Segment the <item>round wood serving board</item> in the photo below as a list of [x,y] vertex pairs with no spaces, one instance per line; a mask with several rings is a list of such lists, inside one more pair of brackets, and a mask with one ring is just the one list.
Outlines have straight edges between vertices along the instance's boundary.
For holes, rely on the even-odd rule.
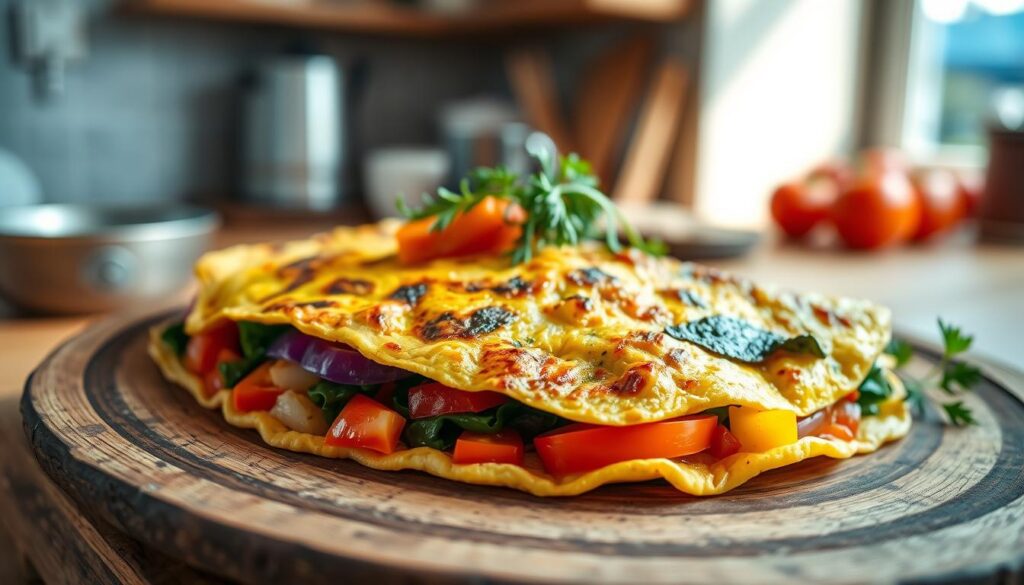
[[1019,574],[1024,538],[1024,378],[1015,377],[1008,387],[988,377],[967,399],[981,424],[955,430],[928,419],[916,421],[910,436],[871,455],[841,461],[819,458],[763,475],[725,496],[704,499],[685,496],[661,482],[607,486],[580,497],[543,499],[506,489],[464,485],[414,472],[378,472],[349,461],[330,460],[265,447],[255,431],[235,429],[224,422],[219,412],[201,409],[186,392],[164,381],[145,353],[147,329],[161,316],[142,319],[123,318],[99,324],[55,351],[28,380],[22,404],[26,430],[43,467],[76,500],[142,542],[190,564],[243,582],[298,583],[449,581],[709,582],[888,581],[921,578],[952,579]]

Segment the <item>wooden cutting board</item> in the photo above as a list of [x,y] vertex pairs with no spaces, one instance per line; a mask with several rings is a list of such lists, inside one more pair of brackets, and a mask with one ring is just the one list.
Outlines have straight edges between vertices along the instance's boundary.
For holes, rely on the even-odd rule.
[[763,475],[725,496],[701,499],[682,495],[660,482],[611,486],[574,498],[543,499],[504,489],[462,485],[416,472],[381,473],[350,463],[266,448],[253,431],[231,428],[216,413],[199,408],[184,391],[164,382],[145,352],[146,329],[165,315],[141,319],[119,318],[97,325],[58,349],[39,366],[27,384],[22,403],[26,432],[44,470],[81,505],[146,545],[195,566],[242,582],[275,583],[528,581],[625,582],[849,582],[980,577],[1018,578],[1024,554],[1024,376],[1001,382],[989,377],[966,399],[981,423],[968,429],[949,429],[930,419],[917,421],[910,436],[871,455],[840,461],[821,458]]

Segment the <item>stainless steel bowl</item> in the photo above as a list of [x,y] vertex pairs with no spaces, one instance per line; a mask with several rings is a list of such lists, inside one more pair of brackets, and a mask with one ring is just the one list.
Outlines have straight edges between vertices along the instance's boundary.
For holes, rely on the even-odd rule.
[[105,311],[157,298],[177,291],[189,280],[194,262],[209,247],[213,233],[219,225],[219,219],[213,211],[181,204],[164,204],[141,206],[109,206],[55,204],[0,208],[0,293],[16,304],[27,308],[49,312],[74,313]]

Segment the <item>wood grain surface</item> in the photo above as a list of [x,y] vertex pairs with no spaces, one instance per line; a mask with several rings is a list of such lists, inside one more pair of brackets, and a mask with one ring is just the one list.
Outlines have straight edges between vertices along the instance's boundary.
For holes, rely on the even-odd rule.
[[821,458],[763,475],[725,496],[700,499],[682,495],[661,482],[608,486],[577,498],[541,499],[510,490],[464,485],[413,472],[383,473],[349,463],[266,448],[253,431],[231,428],[216,413],[199,408],[184,391],[164,382],[145,352],[146,328],[164,314],[144,319],[122,317],[93,327],[52,353],[28,380],[22,402],[26,432],[44,470],[84,507],[146,545],[202,569],[245,582],[396,582],[507,581],[648,582],[797,581],[846,582],[976,578],[995,581],[1014,577],[1024,560],[1024,379],[1016,375],[1008,384],[989,378],[967,399],[981,423],[968,429],[949,429],[925,416],[907,438],[870,455],[839,462]]

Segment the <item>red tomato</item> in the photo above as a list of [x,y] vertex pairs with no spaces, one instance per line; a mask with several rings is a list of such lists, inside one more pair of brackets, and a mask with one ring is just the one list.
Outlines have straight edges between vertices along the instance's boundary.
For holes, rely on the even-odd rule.
[[870,173],[861,177],[838,198],[832,212],[832,219],[842,239],[848,247],[858,249],[877,249],[905,241],[913,235],[920,220],[920,204],[906,175],[898,171],[888,171],[878,174]]
[[332,425],[325,438],[325,445],[364,448],[386,454],[394,452],[406,421],[400,414],[387,408],[365,395],[357,394],[344,407]]
[[722,459],[740,451],[741,445],[739,440],[724,426],[720,424],[713,430],[709,452],[714,458]]
[[958,177],[959,188],[959,192],[963,207],[965,217],[972,217],[976,215],[977,211],[984,188],[984,177],[978,173],[965,173]]
[[772,195],[770,207],[773,218],[781,229],[790,237],[801,238],[811,231],[814,227],[828,218],[829,212],[839,190],[836,182],[824,175],[816,175],[806,182],[792,182],[781,185]]
[[435,382],[431,382],[414,387],[409,390],[408,403],[411,419],[425,418],[444,414],[470,412],[480,412],[502,404],[509,400],[502,394],[487,391],[471,392],[459,390]]
[[566,426],[534,439],[534,445],[547,471],[557,476],[597,469],[617,462],[636,459],[671,458],[696,453],[706,449],[710,446],[713,432],[717,424],[717,417],[712,415],[695,415],[667,421],[620,427],[577,424]]
[[942,169],[932,169],[914,175],[913,182],[921,208],[921,219],[912,239],[919,241],[949,230],[961,221],[966,214],[966,204],[960,191],[960,183],[952,172]]
[[454,463],[461,464],[484,463],[490,462],[522,465],[524,449],[523,441],[517,432],[511,429],[506,429],[492,435],[464,431],[456,441],[452,459]]
[[225,321],[201,333],[191,337],[187,345],[184,363],[187,369],[193,373],[203,375],[216,368],[218,356],[222,350],[227,349],[239,355],[240,350],[237,325],[231,321]]
[[235,385],[232,391],[232,402],[235,410],[242,412],[259,411],[264,411],[272,409],[279,395],[283,393],[284,389],[276,387],[271,380],[270,369],[273,363],[268,361],[262,364]]
[[506,200],[495,197],[486,197],[469,211],[459,215],[442,231],[432,231],[436,218],[432,216],[407,223],[397,231],[399,261],[405,264],[413,264],[443,257],[455,257],[485,253],[500,253],[511,249],[521,234],[520,226],[526,219],[525,211],[517,205]]
[[223,378],[218,370],[216,368],[204,374],[202,378],[203,384],[203,392],[206,397],[212,396],[223,389]]
[[[224,388],[223,378],[218,367],[214,367],[203,375],[204,392],[207,397],[214,395],[220,390]],[[223,363],[228,363],[241,360],[241,357],[233,351],[225,348],[220,351],[215,361],[217,366]]]

